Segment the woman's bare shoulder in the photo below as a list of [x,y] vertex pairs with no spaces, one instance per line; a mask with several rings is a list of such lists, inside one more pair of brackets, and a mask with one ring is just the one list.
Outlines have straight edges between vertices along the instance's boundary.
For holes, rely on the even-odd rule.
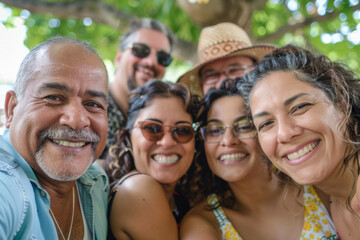
[[195,206],[186,214],[181,223],[180,228],[180,239],[188,240],[197,239],[202,239],[206,240],[215,239],[221,239],[221,232],[216,219],[206,200]]

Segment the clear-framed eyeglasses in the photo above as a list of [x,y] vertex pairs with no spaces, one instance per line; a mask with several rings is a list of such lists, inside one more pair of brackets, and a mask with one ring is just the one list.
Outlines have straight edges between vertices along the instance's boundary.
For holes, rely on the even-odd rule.
[[202,136],[203,139],[208,143],[216,143],[221,142],[224,136],[225,132],[227,128],[230,128],[235,136],[239,139],[246,139],[255,137],[257,134],[254,126],[251,120],[245,119],[236,122],[231,126],[225,126],[221,124],[217,123],[212,123],[200,128],[200,132]]
[[242,76],[247,72],[253,69],[254,65],[233,65],[224,70],[225,71],[217,72],[213,71],[205,72],[201,74],[201,78],[203,85],[213,85],[217,83],[220,79],[222,75],[225,75],[227,78],[234,79]]

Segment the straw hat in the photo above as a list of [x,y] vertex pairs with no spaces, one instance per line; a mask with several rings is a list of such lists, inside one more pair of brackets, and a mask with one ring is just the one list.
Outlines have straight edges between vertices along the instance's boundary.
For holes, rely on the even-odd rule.
[[252,45],[249,37],[243,29],[236,24],[225,22],[213,26],[205,27],[201,32],[199,40],[197,54],[198,60],[198,64],[197,66],[180,77],[177,82],[182,83],[188,86],[192,92],[197,94],[203,97],[203,93],[199,76],[199,72],[202,67],[214,61],[225,58],[235,56],[247,56],[257,61],[257,62],[266,55],[274,51],[275,47],[271,45]]

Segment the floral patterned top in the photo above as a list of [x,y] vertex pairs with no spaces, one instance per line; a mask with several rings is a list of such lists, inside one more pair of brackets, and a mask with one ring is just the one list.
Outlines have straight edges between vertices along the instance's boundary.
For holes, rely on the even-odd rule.
[[107,110],[108,118],[108,122],[107,137],[106,146],[103,152],[100,157],[100,159],[106,159],[109,149],[112,145],[116,144],[117,140],[116,138],[117,134],[117,131],[126,127],[126,123],[127,119],[122,111],[116,103],[109,91],[108,93],[108,106]]
[[[305,209],[304,224],[302,232],[299,240],[340,240],[336,232],[335,227],[331,219],[329,214],[324,205],[318,196],[313,186],[304,186],[304,205]],[[224,211],[221,206],[219,206],[218,200],[216,194],[212,194],[208,196],[207,200],[209,204],[213,208],[213,212],[216,218],[219,223],[220,228],[222,232],[222,239],[225,240],[242,240],[242,239],[226,216]]]

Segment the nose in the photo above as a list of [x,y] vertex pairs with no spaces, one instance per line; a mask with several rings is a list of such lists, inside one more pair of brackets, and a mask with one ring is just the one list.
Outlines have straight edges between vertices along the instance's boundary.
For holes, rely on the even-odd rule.
[[176,145],[177,143],[173,137],[172,136],[170,131],[168,130],[164,130],[165,132],[164,131],[164,135],[157,143],[157,144],[162,146],[162,147],[166,149],[166,148],[170,148]]
[[88,116],[88,112],[85,108],[81,102],[76,101],[72,101],[64,107],[64,110],[60,118],[60,124],[69,126],[73,129],[79,129],[87,127],[90,125],[90,120]]
[[226,127],[225,130],[223,137],[220,143],[221,143],[222,146],[231,146],[235,145],[239,143],[239,139],[235,136],[231,128],[232,127]]
[[229,77],[227,72],[224,71],[220,73],[219,79],[217,83],[220,85],[224,80],[229,78],[231,77]]
[[145,65],[152,66],[156,66],[154,65],[158,64],[157,59],[157,52],[153,49],[152,48],[150,54],[146,57],[142,59],[143,64]]
[[280,143],[285,143],[290,141],[295,137],[301,134],[302,132],[302,128],[297,125],[296,124],[293,119],[283,117],[279,119],[278,120],[278,125],[277,142]]

